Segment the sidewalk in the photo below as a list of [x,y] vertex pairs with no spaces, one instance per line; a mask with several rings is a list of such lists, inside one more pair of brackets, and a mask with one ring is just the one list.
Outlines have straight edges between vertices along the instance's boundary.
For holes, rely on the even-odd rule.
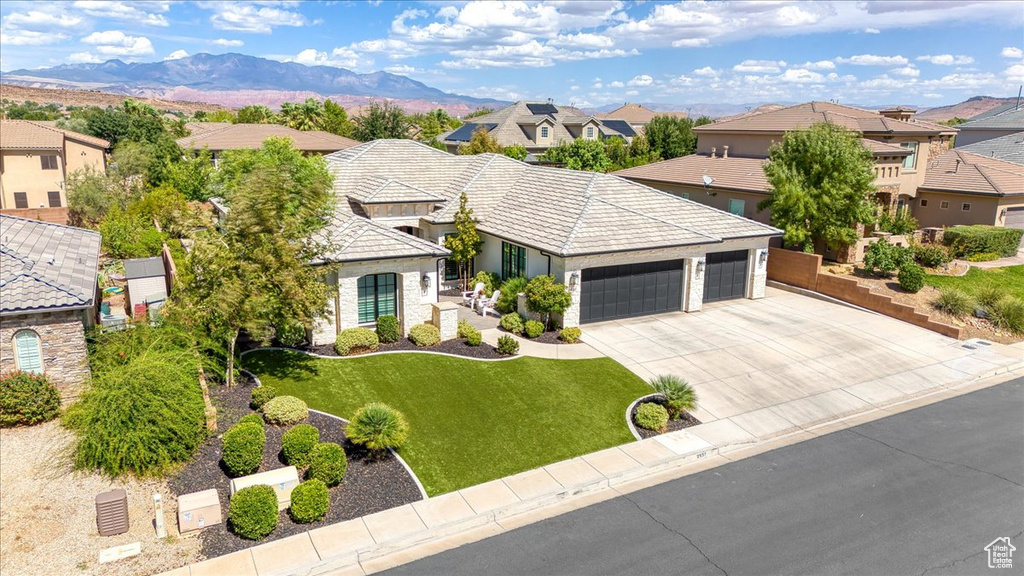
[[585,341],[574,344],[542,344],[526,338],[509,334],[496,328],[491,328],[482,331],[483,341],[496,347],[499,336],[510,335],[520,343],[519,355],[553,359],[580,359],[601,358],[607,356],[590,346]]
[[953,397],[1024,375],[1024,349],[1017,363],[958,381],[934,384],[903,393],[888,385],[888,389],[864,387],[855,406],[838,400],[828,392],[775,407],[779,410],[750,412],[594,453],[450,493],[326,527],[164,573],[165,576],[208,576],[231,574],[262,576],[290,574],[321,575],[358,575],[369,574],[602,501],[749,456]]

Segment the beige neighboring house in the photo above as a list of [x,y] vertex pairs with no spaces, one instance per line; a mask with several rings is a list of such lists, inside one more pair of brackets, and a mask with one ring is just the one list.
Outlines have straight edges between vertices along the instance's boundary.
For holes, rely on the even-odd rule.
[[637,133],[628,122],[620,119],[602,118],[587,114],[575,107],[554,105],[551,101],[518,101],[511,105],[491,113],[472,118],[462,126],[438,136],[438,140],[443,143],[449,152],[457,153],[459,147],[469,141],[475,130],[484,129],[503,146],[523,145],[532,156],[527,161],[533,161],[551,147],[580,138],[594,140],[611,137],[620,137],[630,142]]
[[913,206],[919,187],[923,185],[930,163],[948,151],[950,140],[956,133],[956,129],[934,124],[908,120],[913,113],[912,109],[897,107],[876,112],[825,102],[811,102],[794,106],[694,128],[698,137],[697,154],[620,171],[615,174],[724,210],[763,222],[769,222],[770,214],[757,211],[757,204],[768,195],[768,185],[760,166],[767,160],[770,145],[781,140],[786,132],[807,128],[818,122],[829,122],[859,133],[863,144],[873,153],[877,199],[881,204],[894,208]]
[[981,224],[1024,229],[1024,165],[987,157],[959,149],[955,149],[938,157],[929,166],[924,182],[918,189],[913,213],[922,227]]
[[273,137],[286,138],[292,141],[294,147],[306,154],[324,155],[361,144],[357,141],[322,131],[301,131],[285,126],[274,124],[242,124],[192,122],[185,125],[191,134],[177,140],[178,145],[185,150],[199,151],[205,148],[211,151],[214,163],[218,163],[220,155],[226,150],[259,149],[265,139]]
[[[20,120],[0,120],[0,207],[5,213],[31,217],[44,217],[66,223],[66,180],[71,173],[87,168],[105,170],[108,141],[59,128],[52,122]],[[42,210],[38,209],[63,209],[59,210]]]
[[334,221],[324,233],[335,248],[327,259],[337,266],[327,281],[333,286],[329,318],[313,328],[314,343],[333,343],[339,330],[356,326],[373,326],[380,315],[396,314],[404,331],[431,319],[432,304],[439,301],[440,290],[457,287],[457,268],[443,245],[444,236],[452,234],[461,194],[465,192],[484,245],[472,264],[475,271],[490,271],[504,278],[550,274],[570,288],[573,302],[560,319],[563,326],[676,311],[697,312],[705,302],[764,297],[768,240],[781,233],[772,227],[720,211],[611,175],[535,166],[496,154],[453,155],[410,140],[377,140],[327,156],[337,201]]
[[4,239],[0,251],[0,372],[18,370],[46,374],[59,388],[64,397],[75,395],[89,373],[86,352],[85,329],[94,325],[97,313],[98,291],[97,274],[101,240],[99,232],[0,214],[0,235]]
[[625,103],[624,105],[608,113],[601,114],[597,114],[596,117],[602,120],[608,119],[615,120],[621,120],[627,122],[636,133],[642,133],[646,125],[656,116],[668,116],[678,118],[687,118],[686,112],[669,111],[665,112],[657,112],[649,109],[641,104],[633,103]]

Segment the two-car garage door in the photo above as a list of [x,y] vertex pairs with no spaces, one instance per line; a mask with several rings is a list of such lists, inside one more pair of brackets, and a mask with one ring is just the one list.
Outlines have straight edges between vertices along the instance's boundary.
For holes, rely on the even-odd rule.
[[[640,316],[680,310],[682,306],[684,260],[667,260],[662,261],[591,268],[582,270],[580,322],[584,323]],[[747,269],[747,250],[712,253],[706,255],[703,302],[711,302],[744,297],[745,293]]]

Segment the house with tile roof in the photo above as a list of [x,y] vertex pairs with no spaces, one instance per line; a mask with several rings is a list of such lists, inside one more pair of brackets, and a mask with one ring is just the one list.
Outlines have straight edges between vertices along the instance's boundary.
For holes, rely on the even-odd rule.
[[876,112],[827,102],[811,102],[693,128],[698,137],[696,154],[620,171],[618,175],[724,210],[768,223],[771,215],[757,210],[757,204],[769,194],[769,188],[760,167],[767,159],[771,145],[780,140],[786,132],[807,128],[817,122],[828,122],[842,126],[861,135],[861,143],[871,151],[875,162],[874,171],[879,203],[894,208],[911,206],[919,188],[923,184],[929,162],[947,151],[956,129],[930,123],[908,120],[914,110],[897,107]]
[[491,113],[473,118],[461,127],[441,134],[438,138],[452,154],[457,153],[459,147],[468,142],[475,130],[486,130],[501,146],[522,145],[532,156],[539,156],[551,147],[580,138],[594,140],[611,137],[620,137],[630,142],[637,134],[629,122],[620,119],[600,118],[587,114],[575,107],[555,105],[550,101],[518,101],[506,107]]
[[86,352],[85,329],[95,324],[98,301],[97,273],[101,241],[100,234],[94,231],[0,214],[0,364],[0,372],[18,370],[46,374],[61,390],[63,395],[73,395],[88,375]]
[[997,138],[1024,131],[1024,105],[1019,101],[999,106],[971,118],[966,122],[957,126],[959,130],[954,146],[958,148],[987,140]]
[[22,120],[0,120],[0,208],[5,213],[45,219],[65,224],[67,217],[66,180],[71,173],[84,169],[105,170],[109,141],[59,128],[53,122]]
[[206,149],[210,149],[215,165],[223,151],[243,149],[258,149],[267,138],[276,137],[289,139],[295,148],[306,154],[324,155],[358,145],[358,141],[322,131],[301,131],[286,126],[274,124],[245,124],[192,122],[185,125],[190,131],[190,135],[178,139],[177,143],[182,149],[197,152]]
[[1003,136],[996,137],[966,145],[957,145],[954,149],[958,151],[968,152],[991,158],[1024,165],[1024,130]]
[[923,183],[918,189],[913,213],[922,227],[981,224],[1024,229],[1024,165],[981,155],[957,148],[940,156],[930,163]]
[[665,112],[658,112],[636,103],[625,103],[624,105],[610,112],[596,115],[597,118],[603,120],[615,120],[624,121],[629,124],[634,131],[639,134],[643,132],[645,126],[656,116],[667,116],[679,118],[684,118],[688,115],[684,112],[669,111]]
[[465,193],[484,242],[472,268],[497,273],[503,278],[550,274],[570,288],[573,303],[560,320],[564,326],[672,311],[699,311],[703,302],[765,296],[767,242],[781,232],[767,225],[709,207],[616,176],[536,166],[494,154],[455,156],[411,140],[376,140],[326,156],[338,204],[332,222],[321,234],[333,248],[326,260],[333,264],[329,282],[334,288],[329,320],[314,327],[314,343],[332,343],[339,330],[355,326],[372,326],[380,315],[396,314],[405,330],[428,319],[442,289],[456,286],[457,269],[443,245],[444,237],[452,232],[461,194]]

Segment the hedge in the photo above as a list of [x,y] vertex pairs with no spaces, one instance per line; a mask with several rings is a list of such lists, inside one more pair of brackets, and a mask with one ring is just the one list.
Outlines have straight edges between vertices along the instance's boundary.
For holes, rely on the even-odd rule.
[[344,356],[357,352],[372,352],[378,349],[380,340],[376,332],[367,328],[357,328],[344,329],[337,335],[335,346],[335,350],[339,355]]
[[60,395],[56,388],[45,375],[16,371],[0,376],[0,427],[37,424],[51,420],[58,415],[60,406]]
[[957,257],[964,258],[981,253],[995,253],[1003,257],[1011,257],[1016,255],[1024,230],[1019,229],[982,225],[974,225],[970,226],[957,226],[944,230],[944,244],[950,247]]

